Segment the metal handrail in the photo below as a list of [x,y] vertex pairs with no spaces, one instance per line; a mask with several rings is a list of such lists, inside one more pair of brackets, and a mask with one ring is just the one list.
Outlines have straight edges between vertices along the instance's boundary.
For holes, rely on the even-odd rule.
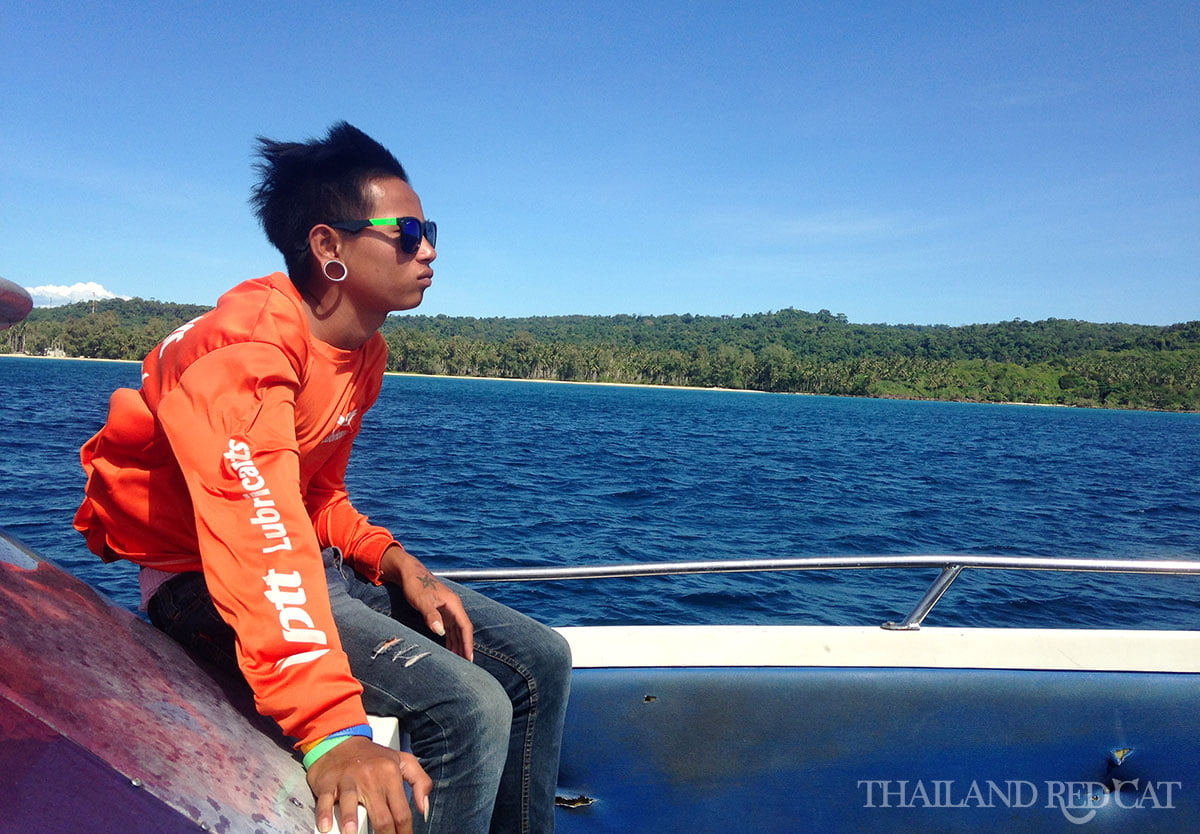
[[720,560],[610,564],[589,566],[456,569],[437,571],[438,576],[460,582],[485,581],[507,582],[621,578],[692,574],[855,569],[938,568],[941,572],[903,621],[882,623],[882,627],[893,630],[916,630],[940,598],[965,568],[981,569],[1177,575],[1200,575],[1200,559],[1151,560],[1020,556],[957,555],[816,556],[776,559]]
[[1161,560],[972,555],[942,555],[817,556],[774,559],[720,560],[632,563],[580,566],[490,568],[464,568],[435,571],[439,576],[457,581],[526,581],[588,579],[687,574],[843,569],[913,568],[944,568],[957,565],[967,568],[1193,575],[1200,575],[1200,559]]

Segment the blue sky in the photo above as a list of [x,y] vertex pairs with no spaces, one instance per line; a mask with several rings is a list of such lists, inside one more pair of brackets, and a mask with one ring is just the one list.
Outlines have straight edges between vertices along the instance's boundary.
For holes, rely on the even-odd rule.
[[742,314],[787,308],[842,313],[855,322],[956,324],[1051,317],[1161,324],[1200,319],[1200,8],[1194,2],[595,2],[114,3],[9,0],[0,15],[0,274],[36,291],[35,298],[119,295],[208,304],[232,284],[282,267],[247,208],[254,136],[302,140],[345,118],[386,144],[403,161],[441,235],[434,285],[417,313],[483,316],[582,314]]

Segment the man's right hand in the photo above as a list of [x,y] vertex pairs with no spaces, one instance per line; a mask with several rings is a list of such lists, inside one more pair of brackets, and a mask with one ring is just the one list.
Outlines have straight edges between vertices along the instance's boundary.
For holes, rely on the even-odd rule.
[[358,834],[358,804],[364,805],[373,830],[378,834],[412,834],[411,812],[404,788],[404,781],[411,786],[415,805],[427,818],[432,781],[413,755],[378,745],[366,738],[355,736],[324,753],[308,770],[307,781],[316,799],[316,821],[318,830],[325,833],[331,830],[336,809],[341,834]]

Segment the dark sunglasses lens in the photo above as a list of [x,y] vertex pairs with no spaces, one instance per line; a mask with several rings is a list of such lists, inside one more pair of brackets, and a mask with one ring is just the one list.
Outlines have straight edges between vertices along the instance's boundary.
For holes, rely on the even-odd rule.
[[428,240],[431,247],[436,247],[437,227],[433,221],[421,221],[415,218],[400,218],[401,248],[406,254],[416,254],[420,248],[422,237]]
[[419,250],[421,238],[421,222],[415,218],[403,218],[400,220],[401,242],[401,247],[404,252],[408,254],[414,254]]

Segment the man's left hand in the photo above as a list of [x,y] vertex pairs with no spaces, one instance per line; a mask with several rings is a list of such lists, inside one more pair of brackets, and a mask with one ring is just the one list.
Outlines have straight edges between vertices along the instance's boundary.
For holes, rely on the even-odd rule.
[[380,565],[383,580],[400,586],[409,604],[423,616],[428,627],[434,634],[444,638],[448,649],[470,661],[473,659],[473,627],[458,595],[438,579],[417,559],[399,546],[393,545],[384,552]]

